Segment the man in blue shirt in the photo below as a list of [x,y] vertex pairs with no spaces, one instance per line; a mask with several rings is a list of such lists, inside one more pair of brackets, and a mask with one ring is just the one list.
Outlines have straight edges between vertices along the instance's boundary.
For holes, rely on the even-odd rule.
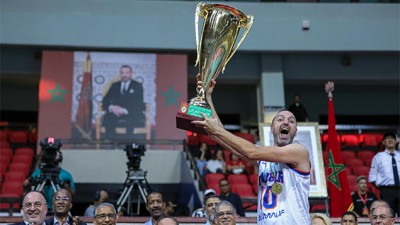
[[165,206],[165,202],[163,200],[162,194],[158,192],[150,192],[152,193],[148,194],[146,198],[147,198],[146,208],[150,214],[151,215],[150,220],[143,224],[146,225],[156,225],[158,220],[164,215]]

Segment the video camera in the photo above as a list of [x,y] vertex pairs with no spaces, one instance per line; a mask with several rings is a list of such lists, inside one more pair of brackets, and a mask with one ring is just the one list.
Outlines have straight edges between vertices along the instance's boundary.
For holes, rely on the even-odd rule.
[[144,156],[144,152],[146,151],[145,146],[136,144],[135,143],[131,145],[126,145],[124,152],[125,150],[128,160],[127,166],[128,164],[128,169],[132,170],[136,170],[135,171],[140,169],[141,156]]
[[[41,170],[46,169],[54,169],[58,168],[58,164],[60,163],[62,158],[61,154],[60,149],[62,145],[59,139],[56,139],[52,137],[50,137],[43,139],[40,143],[40,144],[42,151],[42,155],[40,165]],[[59,158],[57,160],[57,154],[59,154]]]

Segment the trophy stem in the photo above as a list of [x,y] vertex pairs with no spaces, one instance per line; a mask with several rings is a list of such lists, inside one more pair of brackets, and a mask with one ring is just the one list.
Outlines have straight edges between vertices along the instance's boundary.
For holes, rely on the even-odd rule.
[[198,106],[209,109],[211,108],[207,102],[206,98],[205,97],[205,93],[203,88],[201,88],[196,97],[193,98],[189,100],[189,104],[193,105]]

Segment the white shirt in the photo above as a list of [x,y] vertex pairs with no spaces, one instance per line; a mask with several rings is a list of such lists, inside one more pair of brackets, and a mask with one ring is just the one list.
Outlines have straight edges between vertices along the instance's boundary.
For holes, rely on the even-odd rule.
[[[392,162],[392,155],[391,155],[389,150],[385,149],[385,150],[386,151],[377,153],[373,158],[371,166],[369,173],[369,182],[375,182],[375,185],[379,187],[380,186],[393,186],[394,184],[394,180]],[[396,162],[398,170],[399,178],[400,176],[400,153],[398,150],[394,150],[394,155]]]
[[215,173],[216,173],[217,169],[221,169],[221,170],[223,169],[223,165],[221,161],[219,160],[215,160],[211,159],[207,162],[207,166],[206,167],[210,172]]

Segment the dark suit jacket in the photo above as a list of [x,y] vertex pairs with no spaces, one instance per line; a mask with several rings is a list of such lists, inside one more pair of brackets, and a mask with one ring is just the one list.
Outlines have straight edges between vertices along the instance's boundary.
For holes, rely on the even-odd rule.
[[26,225],[25,222],[20,222],[12,224],[13,225]]
[[[54,225],[54,217],[51,217],[51,218],[45,221],[46,225]],[[73,225],[73,218],[69,216],[68,219],[68,223],[69,225]],[[79,225],[87,225],[86,223],[80,220],[79,223]]]
[[[124,127],[128,128],[131,134],[134,127],[145,127],[145,105],[143,97],[143,85],[133,80],[132,79],[127,90],[124,94],[121,94],[121,81],[116,82],[112,84],[109,90],[104,97],[102,103],[103,109],[106,113],[104,119],[104,123],[103,123],[107,130],[108,127],[112,128],[119,127]],[[126,108],[128,111],[128,115],[118,117],[113,114],[109,112],[109,105],[117,105]]]

